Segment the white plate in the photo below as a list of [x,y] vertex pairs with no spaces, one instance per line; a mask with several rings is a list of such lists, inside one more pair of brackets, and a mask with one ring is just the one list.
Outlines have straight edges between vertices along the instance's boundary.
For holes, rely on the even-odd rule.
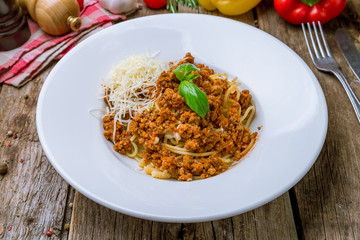
[[[48,159],[63,178],[84,195],[98,203],[114,210],[133,216],[157,221],[176,222],[192,222],[219,219],[239,214],[260,206],[274,199],[285,192],[300,180],[310,168],[316,159],[323,145],[327,128],[327,110],[324,95],[314,75],[305,63],[294,52],[281,42],[262,31],[248,25],[224,18],[196,14],[166,14],[135,19],[115,25],[90,37],[76,46],[56,65],[47,78],[40,94],[37,109],[37,127],[40,140]],[[154,179],[140,172],[135,161],[112,151],[111,144],[104,140],[101,121],[88,114],[89,109],[103,104],[99,99],[101,81],[114,65],[129,55],[144,53],[148,51],[152,53],[160,51],[159,58],[165,62],[182,58],[187,51],[192,53],[197,63],[204,63],[216,69],[239,77],[243,88],[248,88],[252,92],[257,109],[256,117],[252,125],[253,132],[259,126],[263,126],[259,139],[253,151],[244,160],[228,171],[210,179],[188,182],[182,182]]]

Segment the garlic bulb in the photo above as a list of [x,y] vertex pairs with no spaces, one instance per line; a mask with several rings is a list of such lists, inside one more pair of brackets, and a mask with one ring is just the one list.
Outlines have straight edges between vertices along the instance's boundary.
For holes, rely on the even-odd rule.
[[99,0],[100,5],[107,10],[115,14],[128,14],[133,12],[137,9],[138,5],[138,4],[137,0]]

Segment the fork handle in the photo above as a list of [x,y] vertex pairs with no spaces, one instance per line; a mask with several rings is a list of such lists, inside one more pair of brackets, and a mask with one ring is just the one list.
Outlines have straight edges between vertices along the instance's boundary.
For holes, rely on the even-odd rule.
[[357,98],[353,91],[348,83],[348,82],[343,74],[339,69],[338,71],[334,71],[333,73],[340,81],[347,94],[354,109],[354,110],[360,124],[360,102]]

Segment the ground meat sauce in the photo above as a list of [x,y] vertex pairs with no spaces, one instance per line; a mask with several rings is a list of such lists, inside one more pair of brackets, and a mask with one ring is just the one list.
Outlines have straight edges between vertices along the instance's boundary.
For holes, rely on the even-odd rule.
[[[229,168],[229,164],[220,157],[232,155],[238,160],[243,157],[244,151],[249,145],[252,139],[256,139],[257,133],[250,133],[249,129],[241,126],[239,112],[240,106],[243,115],[250,105],[252,97],[248,90],[243,90],[238,101],[233,101],[226,112],[223,111],[224,97],[226,91],[229,87],[229,81],[219,78],[213,79],[209,77],[215,72],[203,64],[197,64],[200,76],[192,81],[207,95],[210,111],[203,119],[187,106],[184,98],[180,96],[178,89],[179,83],[173,71],[178,66],[184,63],[194,63],[194,59],[189,52],[185,58],[172,66],[169,71],[162,73],[157,81],[156,87],[151,94],[155,99],[157,107],[151,110],[145,110],[141,113],[136,115],[130,123],[127,131],[125,127],[117,123],[114,138],[114,116],[107,116],[103,118],[104,135],[106,139],[114,143],[114,150],[122,154],[131,151],[132,145],[130,140],[133,135],[137,136],[138,142],[146,148],[142,154],[145,165],[152,164],[162,171],[166,171],[174,178],[180,181],[191,181],[196,175],[202,179],[214,176],[223,172]],[[180,135],[186,149],[196,153],[214,151],[218,152],[205,157],[196,157],[176,154],[162,147],[165,132],[174,132]],[[230,98],[235,99],[235,95],[231,93]]]

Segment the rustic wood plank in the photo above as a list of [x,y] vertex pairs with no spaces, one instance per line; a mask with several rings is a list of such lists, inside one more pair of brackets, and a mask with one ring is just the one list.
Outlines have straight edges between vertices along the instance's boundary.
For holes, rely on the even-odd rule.
[[[116,214],[115,212],[96,204],[91,201],[84,201],[83,196],[76,192],[74,202],[69,235],[69,240],[76,239],[102,239],[106,240],[109,239],[113,239],[115,231],[114,225]],[[85,230],[87,231],[78,231],[78,229]],[[81,210],[81,212],[78,211]]]
[[[263,1],[259,13],[259,20],[260,28],[268,32],[283,41],[300,55],[309,65],[317,77],[324,91],[327,102],[329,114],[329,126],[325,144],[315,165],[302,181],[295,186],[295,195],[299,210],[299,219],[297,219],[302,236],[306,239],[360,239],[360,218],[358,206],[360,205],[359,162],[360,127],[350,103],[341,85],[333,75],[320,72],[313,66],[304,42],[304,38],[300,27],[291,25],[276,16],[271,8],[272,1]],[[339,24],[337,20],[333,20],[323,26],[327,40],[333,52],[335,59],[339,62],[344,74],[354,87],[353,76],[337,47],[334,36],[335,31]],[[347,7],[339,19],[343,26],[351,32],[355,40],[359,35],[359,19],[357,14],[354,18],[354,13],[359,13],[360,3],[356,1],[348,1]]]
[[[38,139],[35,123],[35,115],[37,99],[46,74],[45,72],[41,77],[34,80],[25,86],[19,89],[5,85],[1,86],[0,103],[0,161],[6,161],[9,166],[8,173],[0,176],[0,238],[9,239],[43,239],[47,238],[46,231],[52,228],[53,238],[59,236],[62,226],[68,188],[68,184],[57,174],[48,161],[44,154]],[[11,137],[6,135],[10,129],[15,135]],[[11,226],[11,230],[6,229]]]
[[181,224],[175,224],[155,222],[140,219],[121,214],[106,208],[88,199],[76,191],[75,197],[69,237],[69,240],[86,238],[87,239],[165,239],[177,239],[180,231]]
[[69,185],[68,191],[67,198],[65,206],[65,210],[63,218],[62,228],[60,238],[62,240],[66,240],[68,239],[70,226],[72,214],[72,208],[74,200],[75,194],[75,189],[70,186]]
[[244,214],[229,218],[210,222],[181,224],[179,223],[164,223],[145,220],[125,215],[108,209],[99,205],[76,192],[74,203],[69,240],[86,238],[87,239],[189,239],[283,239],[297,239],[295,226],[293,219],[291,207],[289,203],[288,194],[285,194],[272,202],[264,206]]

